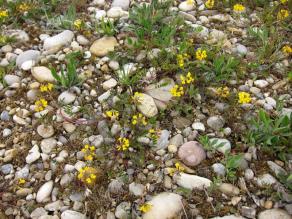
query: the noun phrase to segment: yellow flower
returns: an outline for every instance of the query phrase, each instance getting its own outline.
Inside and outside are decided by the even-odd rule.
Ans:
[[[18,184],[21,185],[26,183],[26,180],[22,178],[21,177],[18,181]]]
[[[84,146],[81,151],[84,153],[84,159],[88,161],[92,161],[96,155],[95,154],[95,146],[91,146],[87,144],[87,145]]]
[[[18,11],[22,13],[29,11],[30,7],[31,8],[29,4],[25,3],[21,3],[17,8]]]
[[[207,0],[205,4],[206,8],[210,9],[214,7],[214,5],[215,1],[213,0]]]
[[[132,118],[132,124],[135,125],[138,123],[142,123],[145,127],[147,125],[147,121],[145,116],[143,116],[140,112],[139,114],[133,115]]]
[[[42,98],[38,100],[35,102],[35,111],[39,112],[44,110],[47,106],[48,104],[46,100]]]
[[[222,97],[225,98],[227,98],[230,94],[230,89],[229,88],[225,86],[226,87],[220,87],[216,89],[217,94]]]
[[[40,87],[40,91],[43,92],[47,92],[52,90],[54,86],[53,84],[49,83],[46,85],[41,85]]]
[[[144,213],[146,213],[151,210],[152,206],[150,203],[146,203],[142,205],[139,207],[139,210]]]
[[[106,116],[110,118],[111,119],[117,119],[119,116],[119,112],[115,110],[109,110],[111,111],[106,111]]]
[[[170,90],[170,94],[171,92],[172,96],[177,97],[182,97],[180,96],[184,95],[184,88],[181,86],[176,85]]]
[[[123,137],[122,139],[121,136],[118,140],[118,142],[117,147],[116,145],[118,151],[124,151],[128,150],[129,146],[130,146],[129,139]]]
[[[285,45],[282,49],[283,53],[289,54],[292,53],[292,47],[288,46],[290,45]]]
[[[245,7],[241,4],[236,4],[233,6],[233,10],[237,12],[241,12],[245,10]]]
[[[202,50],[200,47],[198,50],[197,48],[196,55],[196,59],[200,60],[201,61],[207,58],[207,54],[206,50]]]
[[[75,28],[79,30],[80,29],[81,29],[83,23],[81,19],[78,19],[73,22],[75,23],[73,23]]]
[[[140,104],[143,100],[143,94],[138,92],[136,92],[135,91],[134,96],[132,96],[133,101],[138,104]]]
[[[8,17],[8,10],[0,10],[0,19]]]
[[[251,98],[249,93],[245,92],[239,92],[238,95],[238,103],[243,104],[249,103],[251,102]]]
[[[277,16],[278,20],[283,20],[289,16],[289,11],[285,9],[281,9],[278,13]]]
[[[183,167],[182,167],[180,163],[176,162],[175,165],[176,169],[180,172],[182,172],[186,169]]]
[[[280,0],[282,4],[285,4],[287,1],[288,0]]]
[[[78,172],[77,178],[84,183],[88,184],[89,185],[93,184],[97,180],[97,176],[100,175],[100,171],[98,169],[91,167],[86,166],[86,167],[81,168]]]
[[[177,62],[180,68],[183,68],[184,66],[184,59],[182,54],[178,54],[177,57]]]

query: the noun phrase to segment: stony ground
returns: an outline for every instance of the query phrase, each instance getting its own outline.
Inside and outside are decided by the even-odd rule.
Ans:
[[[0,0],[0,199],[0,218],[78,219],[93,218],[115,219],[140,218],[146,219],[195,218],[214,218],[237,219],[248,218],[271,219],[290,219],[292,214],[292,121],[291,14],[292,2],[284,0],[274,1],[222,1],[202,0],[141,2],[134,0],[84,0],[74,1],[42,0],[6,1]]]

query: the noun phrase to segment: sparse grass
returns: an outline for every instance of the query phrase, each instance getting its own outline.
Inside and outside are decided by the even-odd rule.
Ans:
[[[253,145],[258,145],[258,144],[262,145],[264,149],[276,154],[282,159],[285,160],[286,153],[291,153],[292,145],[292,115],[288,116],[288,115],[283,116],[281,115],[277,115],[273,117],[265,112],[264,110],[260,110],[257,117],[251,121],[251,126],[250,130],[247,135],[247,142]]]

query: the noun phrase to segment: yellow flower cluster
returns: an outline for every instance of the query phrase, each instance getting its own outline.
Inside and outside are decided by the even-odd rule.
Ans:
[[[282,4],[284,4],[289,0],[280,0]]]
[[[147,121],[145,116],[144,116],[140,113],[137,114],[132,116],[132,124],[135,125],[139,123],[143,124],[145,126],[147,125]]]
[[[52,90],[54,86],[53,84],[49,83],[45,85],[43,83],[40,87],[40,91],[43,92],[48,92]]]
[[[283,20],[289,16],[289,11],[285,9],[281,9],[278,13],[277,16],[278,20]]]
[[[180,77],[181,81],[181,84],[185,85],[186,84],[190,84],[190,83],[194,82],[194,78],[192,76],[190,72],[188,72],[186,76],[181,75]]]
[[[238,95],[238,103],[243,104],[250,103],[251,101],[251,97],[249,93],[245,92],[239,92]]]
[[[288,45],[285,45],[282,49],[283,52],[287,54],[291,54],[292,52],[292,47]]]
[[[109,110],[111,111],[106,111],[106,113],[105,113],[107,117],[109,117],[111,119],[117,119],[119,116],[119,112],[115,110]]]
[[[26,183],[26,180],[22,178],[21,177],[18,181],[18,185],[22,185]]]
[[[118,140],[117,149],[119,151],[124,151],[128,150],[128,149],[130,145],[129,139],[123,137],[122,139],[121,136]]]
[[[88,161],[92,161],[95,156],[96,156],[95,153],[95,146],[91,146],[87,144],[82,149],[81,151],[84,153],[84,159]]]
[[[78,174],[77,178],[84,183],[88,185],[91,185],[96,182],[97,178],[98,174],[99,176],[99,171],[95,168],[86,166],[86,167],[81,168],[78,172]]]
[[[197,48],[196,55],[196,59],[201,61],[207,58],[207,51],[206,50],[202,50],[200,47],[198,50]]]
[[[153,142],[157,142],[157,140],[160,134],[160,130],[150,129],[148,131],[149,136],[152,140]]]
[[[81,19],[76,19],[78,20],[75,20],[73,24],[74,24],[74,27],[78,30],[80,30],[82,26],[83,22]]]
[[[229,88],[225,86],[226,87],[220,87],[216,89],[217,95],[222,96],[220,97],[227,98],[230,94],[230,89]]]
[[[184,95],[184,90],[183,86],[175,85],[170,91],[170,92],[172,95],[172,96],[176,97],[180,97]]]
[[[135,92],[133,97],[132,95],[132,99],[134,100],[134,102],[138,104],[142,102],[143,100],[143,94],[138,92],[136,92]]]
[[[31,8],[31,6],[29,4],[25,3],[21,3],[17,8],[18,11],[22,13],[29,11]]]
[[[4,19],[4,18],[8,17],[8,10],[0,10],[0,19]]]
[[[205,3],[206,8],[210,9],[214,7],[215,1],[213,0],[207,0]]]
[[[142,205],[139,207],[139,209],[142,213],[146,213],[151,210],[152,206],[150,203],[146,203]]]
[[[241,12],[245,10],[245,7],[241,4],[236,4],[233,6],[233,10],[237,12]]]
[[[182,54],[178,54],[177,57],[177,62],[179,67],[182,68],[184,67],[184,59],[189,58],[189,55],[186,53]]]
[[[35,102],[35,111],[39,112],[44,110],[47,106],[48,104],[46,100],[42,98],[38,100]]]
[[[173,176],[175,172],[184,172],[185,168],[183,167],[182,166],[179,162],[176,162],[175,164],[175,168],[170,168],[168,169],[170,177],[171,176]]]

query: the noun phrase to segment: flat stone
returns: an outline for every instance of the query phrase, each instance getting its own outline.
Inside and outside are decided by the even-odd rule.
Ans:
[[[36,201],[39,203],[45,202],[49,197],[53,189],[53,183],[54,185],[53,181],[49,181],[45,183],[40,187],[40,188],[37,193],[36,197]]]
[[[23,64],[27,61],[34,61],[34,63],[37,63],[38,62],[40,58],[40,53],[41,55],[40,51],[34,50],[28,50],[24,52],[19,55],[16,60],[16,65],[20,68],[21,68]]]
[[[208,188],[211,184],[211,180],[210,180],[206,178],[195,175],[192,175],[184,173],[179,173],[179,174],[174,176],[174,178],[177,184],[182,187],[185,188],[190,189],[194,189],[203,190],[204,188]]]
[[[37,145],[34,145],[33,148],[30,149],[28,155],[26,157],[26,163],[30,164],[39,159],[41,154],[40,155],[39,148]]]
[[[291,217],[285,210],[277,209],[268,209],[270,210],[265,210],[259,213],[258,218],[259,219],[291,219]]]
[[[42,66],[36,66],[31,69],[32,76],[39,82],[55,82],[55,78],[52,76],[51,71],[51,70],[46,67]]]
[[[114,47],[118,45],[118,43],[115,37],[104,37],[95,41],[91,47],[90,48],[90,52],[95,55],[99,57],[102,57],[106,55],[111,51],[114,51]]]
[[[75,101],[76,97],[77,96],[73,93],[69,91],[65,91],[61,93],[58,98],[58,102],[61,103],[68,105],[69,104]]]
[[[56,35],[45,39],[44,42],[44,50],[48,51],[52,53],[56,52],[62,48],[64,46],[69,45],[72,41],[74,37],[74,33],[72,31],[68,30],[64,30],[64,31]]]
[[[142,93],[140,97],[137,98],[138,103],[137,107],[140,112],[145,116],[149,118],[156,116],[158,114],[158,110],[152,97],[146,94],[144,94]]]

